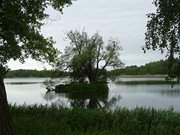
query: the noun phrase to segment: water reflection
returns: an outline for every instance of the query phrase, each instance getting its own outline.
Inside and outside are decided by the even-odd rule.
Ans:
[[[96,109],[94,108],[103,109],[107,109],[111,107],[122,98],[120,96],[116,97],[112,97],[109,101],[108,98],[109,92],[109,88],[107,84],[104,83],[99,85],[99,84],[95,87],[94,86],[91,88],[95,88],[93,90],[88,90],[84,89],[78,90],[62,91],[54,92],[56,91],[49,91],[49,88],[47,91],[45,95],[44,94],[44,98],[46,101],[50,101],[54,100],[55,102],[53,103],[59,104],[60,101],[62,106],[62,101],[60,99],[64,98],[63,97],[67,99],[66,103],[64,104],[63,104],[66,108],[69,104],[71,108],[83,108]]]
[[[169,90],[162,90],[161,89],[160,94],[164,96],[168,96],[169,98],[169,96],[176,97],[180,97],[180,89],[171,89]]]
[[[83,89],[86,91],[82,93],[62,93],[48,92],[46,95],[47,89],[43,82],[47,82],[48,78],[14,78],[12,79],[5,79],[6,86],[8,99],[10,104],[22,105],[26,104],[27,105],[32,105],[36,104],[39,105],[48,105],[57,104],[58,106],[62,106],[70,108],[71,107],[76,107],[91,108],[95,107],[100,108],[116,109],[120,107],[125,107],[131,109],[138,107],[143,107],[150,108],[152,107],[156,109],[167,109],[172,106],[173,106],[176,111],[180,111],[180,85],[175,85],[172,89],[169,84],[165,85],[158,84],[152,85],[125,85],[117,84],[109,80],[108,87],[108,93],[107,91],[97,95],[97,92],[94,96],[92,93],[87,93],[87,89]],[[68,78],[60,78],[50,81],[50,84],[68,84],[65,82],[70,82]],[[36,84],[25,84],[27,85],[17,84],[18,82],[27,83],[31,83],[36,82]],[[51,90],[51,85],[47,85]],[[98,88],[97,91],[103,91]],[[11,85],[15,83],[17,85]]]

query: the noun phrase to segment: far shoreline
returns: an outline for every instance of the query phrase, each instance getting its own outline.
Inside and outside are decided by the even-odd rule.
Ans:
[[[167,75],[159,75],[161,74],[153,75],[147,74],[145,75],[119,75],[115,76],[117,75],[113,76],[108,76],[108,78],[114,77],[125,78],[165,78],[169,76]],[[17,76],[18,77],[14,76],[12,77],[5,77],[5,79],[9,79],[20,78],[48,78],[52,79],[57,78],[68,77],[70,76],[61,76],[57,77],[43,76],[45,77],[39,76],[21,76],[23,77]]]
[[[112,77],[127,78],[165,78],[169,76],[167,75],[162,75],[156,74],[158,75],[152,75],[149,74],[145,75],[122,75],[112,76]],[[5,79],[9,79],[20,78],[48,78],[52,79],[57,78],[68,77],[70,76],[61,76],[57,77],[43,76],[45,77],[39,76],[21,76],[23,77],[17,76],[18,77],[14,76],[12,77],[5,77]],[[111,78],[109,75],[108,78]]]

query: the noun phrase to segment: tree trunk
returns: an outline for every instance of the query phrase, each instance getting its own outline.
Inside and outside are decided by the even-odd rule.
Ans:
[[[90,75],[88,75],[88,78],[90,83],[94,83],[98,82],[97,78],[93,73]]]
[[[0,135],[15,135],[13,126],[12,125],[12,120],[10,114],[8,105],[6,92],[5,88],[4,81],[3,79],[0,79]]]
[[[98,107],[98,100],[95,98],[91,98],[88,105],[88,108],[93,109],[99,108]]]

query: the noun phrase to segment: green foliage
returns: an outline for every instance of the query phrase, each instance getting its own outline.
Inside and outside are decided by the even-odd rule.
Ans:
[[[79,83],[71,83],[73,84],[64,85],[60,85],[56,86],[55,91],[58,94],[64,94],[70,101],[70,106],[74,108],[104,108],[108,106],[109,105],[107,99],[108,101],[108,97],[109,89],[107,83],[93,83],[89,84]]]
[[[44,19],[48,16],[45,12],[45,9],[49,6],[53,6],[53,7],[62,11],[62,8],[66,5],[71,4],[71,0],[1,0],[0,5],[0,63],[1,67],[3,67],[7,64],[9,60],[13,59],[14,60],[20,60],[20,62],[24,62],[26,58],[30,57],[36,60],[42,61],[46,61],[50,63],[53,63],[56,59],[58,53],[57,49],[54,48],[52,38],[44,38],[42,34],[41,33],[40,29],[43,24],[42,21]]]
[[[3,79],[5,77],[9,70],[7,66],[4,66],[0,65],[0,79]]]
[[[6,78],[11,78],[26,77],[55,77],[66,76],[69,74],[64,72],[52,70],[40,70],[42,71],[35,70],[11,70],[13,71],[10,71],[6,74]]]
[[[61,85],[57,85],[55,89],[55,92],[60,93],[64,93],[62,92],[67,93],[65,92],[70,93],[76,92],[74,93],[87,92],[97,92],[97,93],[106,90],[104,91],[108,91],[108,88],[107,83],[93,83],[89,84],[81,83],[69,83],[71,84]]]
[[[147,64],[143,66],[137,67],[139,66],[130,66],[120,69],[113,70],[108,72],[108,75],[111,76],[126,75],[167,75],[168,73],[168,61],[166,61],[160,60],[162,61],[152,62]]]
[[[156,11],[156,13],[152,13],[148,15],[149,20],[150,19],[147,24],[146,41],[146,45],[144,49],[146,52],[146,49],[150,49],[155,50],[160,49],[162,53],[163,52],[166,52],[168,57],[169,57],[169,63],[168,68],[169,72],[171,70],[174,63],[174,59],[175,57],[179,58],[180,54],[180,8],[180,1],[178,0],[155,0],[154,3],[157,8]],[[171,72],[168,73],[171,75]]]
[[[15,126],[17,130],[16,131],[18,135],[25,135],[23,134],[32,135],[60,135],[58,134],[65,135],[178,135],[180,132],[180,114],[172,111],[163,111],[151,109],[145,109],[139,108],[133,110],[121,109],[113,111],[109,111],[94,109],[68,109],[62,108],[37,106],[29,107],[16,107],[14,106],[10,109],[12,114]]]
[[[104,75],[102,71],[105,71],[107,67],[117,67],[122,66],[122,63],[119,58],[119,52],[121,49],[119,46],[119,42],[115,40],[109,40],[107,47],[106,45],[105,47],[104,42],[101,36],[97,33],[89,37],[87,33],[86,32],[70,31],[67,35],[67,37],[70,41],[70,45],[66,47],[65,51],[60,60],[60,61],[57,66],[61,69],[67,69],[72,72],[72,76],[81,82],[83,82],[87,76],[90,82],[95,82],[99,80]]]

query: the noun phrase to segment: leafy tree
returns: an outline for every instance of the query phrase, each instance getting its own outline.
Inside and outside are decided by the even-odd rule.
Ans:
[[[178,0],[154,0],[154,4],[156,7],[156,13],[152,13],[148,15],[149,20],[150,19],[147,24],[146,40],[146,45],[144,49],[144,50],[149,49],[155,50],[160,49],[162,53],[163,52],[166,52],[169,60],[168,69],[169,67],[169,75],[171,75],[173,68],[172,69],[174,62],[175,64],[175,60],[176,56],[178,59],[180,55],[180,1]]]
[[[98,81],[104,77],[105,73],[107,67],[117,67],[122,66],[122,63],[119,58],[119,52],[121,49],[119,45],[119,42],[115,40],[109,40],[108,44],[105,47],[102,37],[97,33],[93,35],[90,38],[86,32],[70,31],[67,35],[67,37],[70,41],[70,45],[65,48],[65,51],[60,60],[61,60],[58,64],[58,68],[61,69],[66,69],[72,72],[72,76],[77,80],[81,82],[84,82],[85,78],[88,78],[89,82],[94,82]]]
[[[52,38],[44,38],[40,31],[41,26],[43,25],[42,20],[49,16],[45,13],[45,9],[49,6],[51,6],[58,10],[62,12],[63,7],[72,3],[70,0],[0,0],[0,135],[15,135],[12,125],[9,113],[6,93],[3,79],[8,70],[7,64],[11,59],[15,60],[19,60],[20,62],[24,62],[26,58],[30,57],[36,60],[42,61],[46,61],[50,63],[54,62],[55,58],[56,58],[57,50],[53,47],[53,43]]]

